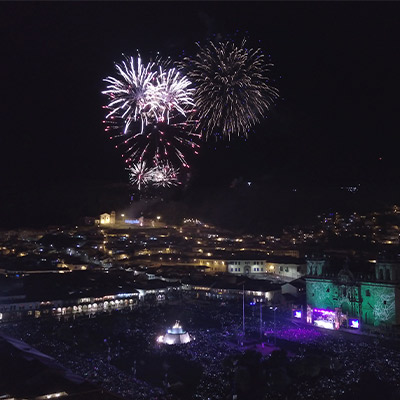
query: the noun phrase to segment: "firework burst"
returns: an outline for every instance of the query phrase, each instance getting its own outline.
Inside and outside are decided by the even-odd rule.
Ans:
[[[149,174],[150,175],[149,180],[153,186],[158,187],[168,187],[175,186],[179,184],[178,175],[179,171],[173,167],[168,162],[164,162],[159,164],[152,169]]]
[[[115,126],[116,118],[123,126],[123,134],[127,133],[132,122],[140,121],[145,122],[148,116],[152,102],[151,89],[151,83],[156,73],[154,71],[154,63],[143,65],[141,58],[139,56],[136,62],[132,56],[129,61],[123,61],[121,65],[115,63],[119,78],[109,77],[103,80],[108,83],[107,90],[101,92],[108,96],[110,101],[106,108],[110,111],[105,117]],[[143,132],[144,125],[142,122],[141,131]],[[110,129],[109,126],[106,130]]]
[[[146,188],[153,187],[159,188],[162,187],[166,188],[179,185],[180,183],[178,178],[179,174],[179,169],[174,168],[168,161],[163,161],[158,163],[153,167],[150,168],[146,166],[146,162],[142,162],[134,164],[131,167],[127,168],[131,184],[140,191]]]
[[[146,163],[142,161],[142,163],[133,164],[130,168],[127,168],[129,175],[130,181],[132,185],[137,187],[139,191],[150,182],[150,173],[151,169],[146,167]]]
[[[206,138],[213,134],[220,134],[229,139],[234,135],[247,135],[251,127],[257,123],[266,113],[278,97],[278,90],[269,84],[270,69],[272,65],[265,62],[264,56],[260,49],[246,49],[244,39],[239,47],[231,41],[215,44],[210,42],[205,47],[198,44],[198,52],[193,58],[187,57],[179,63],[179,67],[186,72],[187,76],[196,86],[194,98],[196,105],[198,120],[196,127]]]
[[[107,131],[114,132],[110,139],[119,139],[119,143],[114,147],[122,149],[126,163],[131,167],[131,182],[141,187],[146,184],[147,174],[138,173],[145,167],[162,169],[168,164],[175,171],[179,171],[179,167],[190,168],[186,156],[188,152],[198,153],[199,146],[198,141],[200,135],[193,132],[193,128],[196,122],[193,118],[194,112],[194,90],[191,86],[191,81],[174,68],[168,68],[168,64],[159,60],[147,64],[143,63],[139,56],[136,60],[132,57],[116,65],[117,77],[108,77],[104,80],[108,85],[102,93],[108,97],[109,102],[105,107],[108,111],[105,122]]]

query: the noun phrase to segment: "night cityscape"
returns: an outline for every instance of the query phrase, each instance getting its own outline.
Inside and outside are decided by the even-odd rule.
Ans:
[[[1,73],[4,93],[2,105],[0,219],[0,400],[86,399],[215,400],[400,399],[400,247],[399,86],[400,54],[398,50],[400,6],[395,2],[184,2],[2,2],[0,8]]]

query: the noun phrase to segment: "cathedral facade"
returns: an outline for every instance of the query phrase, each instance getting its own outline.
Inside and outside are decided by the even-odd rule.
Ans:
[[[355,277],[348,267],[344,266],[338,273],[334,274],[329,270],[329,263],[324,259],[312,259],[307,261],[306,291],[307,295],[307,322],[317,325],[330,327],[335,330],[341,327],[359,328],[363,325],[392,327],[400,324],[400,262],[376,261],[374,276]],[[325,323],[325,319],[331,321]]]

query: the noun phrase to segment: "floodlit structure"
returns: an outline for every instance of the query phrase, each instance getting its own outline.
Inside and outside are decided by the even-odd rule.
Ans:
[[[307,322],[314,325],[330,329],[338,329],[342,327],[358,329],[363,325],[368,326],[394,327],[399,325],[400,321],[400,263],[395,261],[388,261],[380,260],[375,263],[375,274],[369,276],[364,273],[363,278],[354,276],[346,265],[336,274],[328,273],[326,260],[307,260],[308,274],[306,278],[307,306]]]
[[[164,335],[162,335],[157,338],[157,342],[170,345],[175,344],[183,344],[188,343],[192,340],[188,332],[184,331],[182,327],[179,322],[180,321],[176,321],[176,322],[172,328],[167,330],[167,333]]]
[[[106,213],[101,214],[99,219],[99,223],[102,225],[111,225],[115,224],[116,217],[115,216],[115,211],[112,211],[110,214]]]
[[[105,224],[110,224],[110,220],[111,218],[110,214],[106,213],[104,213],[100,215],[100,224],[104,225]]]

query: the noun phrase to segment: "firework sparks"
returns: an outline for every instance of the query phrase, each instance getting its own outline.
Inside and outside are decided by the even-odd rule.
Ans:
[[[244,39],[239,47],[231,41],[215,44],[211,42],[203,47],[198,44],[198,52],[194,58],[185,57],[179,65],[186,72],[189,79],[196,85],[196,89],[194,98],[198,117],[197,129],[203,133],[205,137],[214,134],[221,134],[229,139],[232,135],[247,135],[251,127],[257,123],[264,116],[278,96],[278,90],[270,85],[268,76],[272,65],[265,62],[264,56],[260,49],[246,49]]]
[[[179,169],[174,168],[168,161],[163,161],[150,168],[146,166],[146,162],[142,162],[134,164],[128,169],[130,181],[133,186],[137,187],[139,191],[147,187],[164,187],[166,188],[179,185],[180,183],[178,178],[179,174]]]
[[[129,176],[131,184],[135,186],[140,190],[149,183],[150,179],[150,173],[151,169],[146,167],[146,163],[145,162],[141,162],[141,163],[134,164],[129,168],[126,169],[129,171]]]
[[[152,169],[149,174],[150,175],[149,180],[153,186],[158,187],[168,187],[175,186],[179,184],[178,175],[179,170],[174,168],[167,162],[161,163]]]
[[[120,119],[123,123],[124,128],[122,133],[127,133],[132,122],[142,120],[141,131],[143,133],[144,123],[147,119],[152,102],[151,89],[151,83],[156,73],[153,71],[154,67],[154,63],[150,63],[144,66],[139,56],[136,63],[132,56],[129,62],[123,61],[121,65],[117,64],[115,66],[118,72],[119,78],[107,77],[104,81],[108,83],[107,90],[101,92],[109,97],[110,101],[107,107],[110,111],[105,118],[112,121],[116,118]]]
[[[197,154],[199,147],[198,140],[200,135],[192,132],[195,124],[193,117],[195,104],[194,99],[194,90],[191,86],[191,81],[174,68],[167,68],[165,63],[160,61],[144,64],[139,56],[137,59],[132,58],[116,65],[117,77],[107,77],[104,81],[108,84],[106,89],[102,93],[106,95],[109,101],[106,107],[108,111],[105,122],[107,131],[115,130],[115,134],[109,138],[120,138],[119,143],[114,147],[123,149],[123,156],[128,165],[132,167],[133,183],[141,186],[146,184],[146,174],[137,174],[141,167],[147,164],[150,168],[159,168],[167,163],[176,171],[181,167],[190,168],[185,154],[189,151]],[[139,175],[142,180],[138,182]]]

